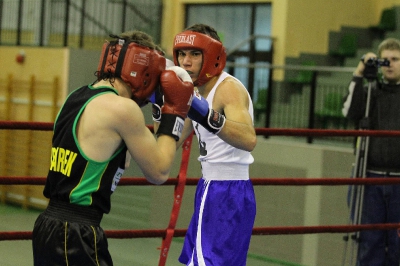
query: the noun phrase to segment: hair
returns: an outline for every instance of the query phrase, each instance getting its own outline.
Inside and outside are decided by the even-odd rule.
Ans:
[[[161,45],[157,45],[155,46],[155,50],[156,50],[161,54],[159,55],[165,56],[166,53],[165,52],[162,48]]]
[[[396,50],[400,51],[400,40],[399,40],[395,38],[388,38],[381,42],[378,47],[378,56],[381,57],[382,51],[385,50]]]
[[[185,29],[185,31],[192,31],[201,33],[207,35],[220,42],[221,42],[220,38],[218,35],[217,31],[212,27],[208,25],[204,24],[195,24]]]
[[[147,48],[153,49],[157,49],[158,46],[155,44],[151,36],[144,32],[136,30],[132,30],[134,31],[128,31],[120,34],[119,36],[114,36],[119,38],[124,39],[129,42],[134,42],[142,46],[149,47]]]

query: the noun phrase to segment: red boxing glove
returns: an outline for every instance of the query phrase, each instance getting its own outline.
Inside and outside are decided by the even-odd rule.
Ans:
[[[194,87],[189,75],[182,69],[178,67],[172,67],[171,70],[166,70],[162,72],[160,79],[161,90],[164,96],[164,104],[161,109],[161,119],[159,128],[156,135],[165,134],[172,136],[177,140],[180,138],[183,127],[184,121],[190,108],[192,100]]]
[[[164,104],[162,108],[161,107],[162,114],[174,114],[179,116],[185,119],[190,108],[191,104],[194,87],[192,82],[182,81],[178,76],[173,70],[166,70],[162,72],[160,79],[161,87],[164,97]]]

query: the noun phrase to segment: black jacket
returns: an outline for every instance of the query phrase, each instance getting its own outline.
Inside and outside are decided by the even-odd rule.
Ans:
[[[369,112],[368,117],[369,125],[368,129],[375,130],[400,130],[400,84],[392,85],[376,82],[372,87]],[[368,152],[367,168],[371,170],[389,171],[400,172],[400,136],[398,137],[370,137]],[[349,86],[349,93],[343,107],[343,114],[348,118],[354,121],[358,126],[361,119],[367,115],[365,114],[367,100],[368,84],[364,84],[364,78],[354,76]]]

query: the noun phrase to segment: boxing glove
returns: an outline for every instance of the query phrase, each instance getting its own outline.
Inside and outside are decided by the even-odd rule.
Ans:
[[[160,79],[161,92],[162,92],[164,100],[163,106],[161,108],[161,114],[160,125],[157,131],[156,135],[165,134],[173,136],[177,142],[181,135],[183,128],[184,120],[187,116],[192,100],[194,87],[190,77],[184,70],[179,67],[172,67],[177,69],[169,69],[162,72]]]
[[[218,134],[221,130],[225,124],[226,119],[224,115],[212,109],[210,109],[207,100],[202,97],[197,91],[195,91],[191,106],[188,115],[189,118],[197,122],[210,132],[214,134]]]

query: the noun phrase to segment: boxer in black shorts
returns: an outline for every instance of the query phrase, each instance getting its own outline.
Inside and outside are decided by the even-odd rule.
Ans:
[[[167,181],[176,151],[176,143],[180,137],[184,120],[190,107],[193,85],[189,75],[184,71],[177,71],[178,67],[166,70],[166,60],[157,49],[150,36],[140,31],[131,31],[112,38],[116,39],[104,44],[97,70],[97,82],[84,86],[74,91],[69,95],[61,108],[54,125],[50,165],[43,195],[49,199],[49,206],[37,219],[34,226],[32,243],[35,266],[77,265],[87,266],[94,265],[113,265],[108,249],[107,239],[100,225],[103,214],[110,211],[111,196],[131,158],[135,161],[148,181],[154,184],[160,184]],[[157,139],[147,127],[140,107],[146,104],[158,85],[164,96],[164,105],[161,110],[162,116],[160,126],[156,133]]]

